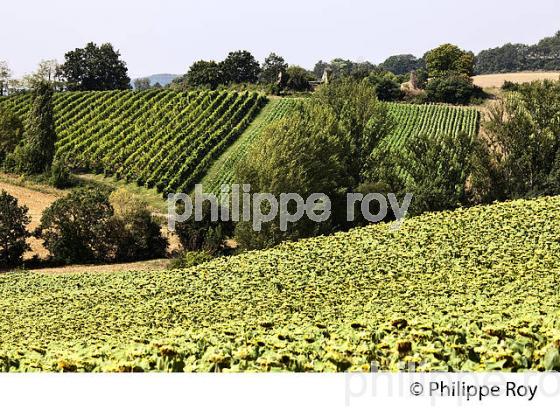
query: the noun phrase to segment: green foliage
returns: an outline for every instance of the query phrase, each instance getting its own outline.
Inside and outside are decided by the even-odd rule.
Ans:
[[[393,74],[400,75],[409,73],[418,69],[423,65],[423,62],[414,56],[409,54],[399,55],[392,56],[386,59],[380,66],[383,69],[392,72]]]
[[[26,227],[30,220],[27,207],[18,205],[17,199],[7,193],[3,189],[0,193],[0,269],[18,266],[21,263],[24,252],[30,249],[25,240],[31,235],[27,232]]]
[[[214,90],[220,85],[224,83],[224,77],[219,65],[219,64],[214,61],[207,61],[201,60],[192,64],[185,77],[186,84],[191,87],[203,87]]]
[[[488,120],[485,125],[489,138],[494,145],[495,161],[500,178],[498,184],[502,189],[502,197],[512,198],[542,194],[560,194],[560,82],[543,81],[519,86],[516,93],[506,95],[491,107]]]
[[[118,261],[132,261],[145,260],[165,257],[167,252],[168,241],[161,233],[161,227],[153,218],[151,213],[146,203],[122,188],[112,193],[108,199],[114,211],[113,221],[114,225],[113,229],[116,252],[114,259]]]
[[[150,79],[148,78],[139,78],[134,80],[134,90],[139,91],[143,91],[147,90],[151,88]]]
[[[203,251],[211,255],[216,255],[221,253],[224,248],[226,239],[233,235],[234,227],[234,223],[230,221],[223,222],[212,218],[211,207],[209,201],[204,201],[202,207],[202,216],[201,220],[196,220],[194,213],[186,222],[177,222],[175,228],[175,232],[179,239],[184,250],[187,251]],[[221,204],[218,204],[218,216],[221,215],[222,209]],[[183,213],[180,205],[177,213]]]
[[[154,220],[146,204],[123,190],[116,191],[109,196],[102,190],[81,188],[73,191],[67,196],[56,201],[44,211],[37,234],[44,242],[45,247],[57,262],[72,263],[118,262],[142,260],[166,256],[167,241],[161,234],[160,226]]]
[[[463,75],[453,75],[443,76],[431,79],[426,86],[426,91],[429,102],[437,102],[453,104],[460,104],[467,105],[475,99],[479,99],[484,97],[484,94],[481,88],[473,84],[472,80],[470,78]]]
[[[332,200],[342,194],[338,191],[352,185],[352,179],[346,167],[348,151],[347,141],[341,137],[338,120],[328,106],[317,103],[308,103],[295,109],[284,118],[273,123],[263,131],[259,143],[254,145],[246,156],[246,160],[238,164],[235,179],[242,184],[250,184],[253,192],[274,194],[277,199],[281,193],[296,193],[305,198],[314,193],[323,193],[329,196]],[[252,222],[239,222],[236,231],[236,238],[242,248],[253,249],[272,245],[284,240],[296,239],[330,231],[330,221],[318,224],[306,218],[290,225],[285,233],[280,230],[278,218],[266,224],[263,231],[255,233],[250,226]],[[289,209],[290,214],[294,213],[295,209]],[[296,204],[292,201],[289,205],[293,207]],[[334,213],[342,211],[334,209]]]
[[[62,74],[66,80],[67,89],[71,91],[90,91],[123,90],[129,89],[131,80],[128,76],[128,70],[125,62],[120,59],[120,53],[114,50],[112,45],[108,43],[98,46],[91,41],[82,49],[78,48],[65,54],[65,61],[60,68]]]
[[[62,189],[70,187],[74,185],[74,180],[70,172],[65,164],[60,161],[54,161],[51,168],[51,172],[50,183],[56,188]]]
[[[444,44],[426,53],[424,57],[429,76],[432,77],[437,77],[452,75],[472,76],[474,73],[474,68],[475,58],[473,53],[464,51],[452,44]]]
[[[12,153],[23,138],[24,127],[22,121],[8,108],[0,106],[0,166],[8,155]]]
[[[66,197],[57,200],[48,208],[43,213],[37,236],[44,241],[44,245],[56,261],[68,263],[101,262],[112,260],[116,250],[112,240],[115,233],[112,222],[113,210],[106,194],[98,190],[79,189],[72,192]]]
[[[216,257],[211,254],[204,251],[188,251],[182,253],[179,257],[174,259],[170,262],[169,269],[185,269],[197,266],[210,261]]]
[[[388,224],[375,225],[332,236],[284,244],[274,249],[223,258],[182,271],[81,274],[17,274],[0,276],[0,368],[4,371],[173,371],[196,372],[294,371],[320,372],[348,371],[371,372],[373,363],[381,371],[409,370],[426,371],[506,371],[510,372],[558,370],[559,322],[559,293],[556,284],[560,267],[560,223],[550,216],[560,214],[560,197],[476,207],[407,219],[397,232]]]
[[[302,92],[305,91],[310,91],[312,88],[310,82],[312,79],[309,73],[304,68],[297,66],[290,66],[286,71],[286,75],[287,79],[285,83],[285,87],[289,90]]]
[[[266,84],[272,84],[277,82],[279,77],[280,73],[284,74],[288,68],[288,64],[285,62],[284,58],[272,52],[268,57],[266,57],[261,71],[259,81]]]
[[[55,153],[55,144],[57,136],[55,129],[55,125],[53,107],[53,91],[50,84],[43,82],[37,84],[33,91],[31,108],[29,112],[26,124],[25,137],[22,145],[18,146],[13,154],[13,159],[16,171],[25,174],[39,174],[48,170],[52,163]]]
[[[188,192],[202,177],[214,162],[244,131],[266,102],[266,98],[256,93],[216,92],[199,91],[190,93],[152,89],[148,91],[67,92],[54,94],[54,110],[58,139],[56,145],[56,158],[71,169],[85,170],[110,175],[151,188],[155,187],[161,192]],[[28,95],[8,97],[0,105],[11,108],[17,116],[23,117],[29,112],[30,100]]]
[[[543,70],[548,71],[555,71],[560,70],[560,63],[558,57],[560,53],[560,31],[554,36],[545,38],[535,45],[517,44],[507,44],[503,46],[482,51],[477,55],[476,62],[476,72],[480,74]]]
[[[258,80],[260,72],[260,65],[249,51],[241,51],[230,52],[227,58],[219,64],[220,70],[225,83],[256,83]]]
[[[409,212],[413,214],[418,214],[428,211],[440,211],[450,209],[469,204],[467,181],[471,178],[471,183],[479,181],[488,172],[485,166],[489,165],[489,160],[485,160],[488,155],[477,138],[465,133],[460,133],[456,136],[442,135],[435,137],[427,136],[422,134],[413,139],[409,139],[400,149],[377,149],[374,153],[374,160],[375,166],[370,179],[376,182],[388,184],[393,192],[399,192],[400,196],[411,192],[414,196]]]
[[[385,104],[380,103],[373,88],[366,81],[359,82],[349,79],[342,79],[321,88],[315,95],[316,99],[330,108],[333,114],[339,123],[340,137],[344,139],[347,148],[346,155],[346,168],[351,174],[354,181],[351,186],[357,186],[362,180],[362,173],[367,169],[371,154],[379,141],[389,134],[394,127],[394,123]]]
[[[230,185],[235,182],[235,168],[237,164],[244,161],[247,157],[247,153],[253,145],[258,143],[265,129],[272,123],[283,118],[292,111],[297,104],[297,100],[288,98],[271,99],[251,124],[239,138],[215,163],[201,182],[205,191],[218,195],[223,185]]]
[[[376,72],[372,72],[367,78],[368,83],[374,86],[377,97],[382,101],[396,101],[404,99],[404,94],[401,90],[400,85],[399,78],[390,72],[378,71]]]

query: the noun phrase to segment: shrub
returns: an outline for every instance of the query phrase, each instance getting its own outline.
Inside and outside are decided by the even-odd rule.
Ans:
[[[182,253],[179,257],[171,261],[168,267],[170,269],[184,269],[196,266],[210,261],[216,257],[207,252],[203,251],[188,251]]]
[[[121,189],[112,193],[108,199],[114,211],[115,235],[115,247],[116,251],[115,258],[118,261],[126,261],[143,260],[166,257],[168,243],[167,239],[161,235],[161,227],[153,218],[151,213],[148,208],[147,204],[125,190]]]
[[[67,263],[100,262],[105,262],[113,260],[116,253],[116,248],[113,242],[114,234],[113,211],[107,195],[102,191],[95,189],[79,189],[70,193],[67,197],[56,200],[51,206],[44,211],[37,233],[39,238],[43,239],[45,248],[51,253],[55,260]]]
[[[175,231],[185,251],[204,251],[212,255],[220,254],[223,251],[226,239],[232,236],[235,228],[234,223],[230,221],[223,222],[219,220],[217,221],[212,221],[211,214],[211,205],[209,201],[204,201],[202,208],[202,221],[196,221],[194,215],[185,222],[179,222],[176,224]],[[221,212],[221,205],[218,209],[220,216]]]
[[[66,165],[62,161],[56,160],[58,161],[54,161],[52,166],[51,171],[50,183],[55,187],[61,189],[67,188],[73,186],[73,180],[71,175]]]
[[[480,192],[479,185],[486,181],[484,177],[488,174],[488,154],[479,140],[464,133],[457,136],[443,135],[436,137],[421,135],[414,139],[409,140],[402,149],[381,149],[375,151],[374,156],[377,167],[372,173],[371,180],[380,183],[385,183],[402,196],[409,192],[414,195],[409,211],[410,214],[418,214],[429,211],[440,211],[454,208],[470,203],[469,192]]]
[[[450,76],[438,77],[429,81],[426,88],[427,97],[430,102],[439,102],[453,104],[468,104],[473,100],[479,98],[483,98],[484,94],[481,88],[473,84],[471,79],[462,75],[448,75]]]
[[[28,214],[28,208],[24,206],[19,206],[17,199],[2,190],[0,193],[0,268],[13,267],[21,263],[24,252],[30,249],[25,240],[31,235],[26,231],[26,226],[30,221]]]

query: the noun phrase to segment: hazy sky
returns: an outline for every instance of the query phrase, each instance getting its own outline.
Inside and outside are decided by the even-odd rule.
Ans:
[[[427,50],[445,42],[451,42],[475,52],[509,42],[533,43],[560,30],[560,0],[474,0],[464,1],[442,0],[400,0],[396,1],[352,0],[281,0],[277,1],[227,0],[94,0],[90,1],[68,0],[2,0],[0,31],[0,60],[7,60],[17,76],[33,71],[40,60],[55,58],[62,62],[65,52],[93,41],[98,43],[110,42],[121,51],[132,78],[157,73],[184,73],[191,63],[199,59],[222,60],[231,50],[248,49],[261,61],[272,51],[284,56],[288,62],[310,68],[320,59],[329,60],[336,57],[379,63],[392,54],[411,53],[420,56]]]

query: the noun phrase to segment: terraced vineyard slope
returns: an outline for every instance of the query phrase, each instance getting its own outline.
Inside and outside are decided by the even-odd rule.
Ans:
[[[231,371],[369,371],[373,362],[380,370],[414,369],[422,371],[449,370],[560,370],[560,196],[484,206],[406,219],[399,231],[384,224],[284,245],[265,251],[248,253],[181,271],[46,275],[22,273],[0,276],[0,369],[6,371]]]
[[[185,93],[166,90],[152,90],[143,92],[121,91],[69,93],[55,94],[55,115],[58,138],[56,156],[72,167],[113,175],[151,188],[155,187],[161,192],[187,192],[207,171],[215,159],[240,136],[266,102],[266,98],[256,93],[214,92],[201,92]],[[9,106],[22,118],[30,107],[30,97],[26,95],[1,99],[0,103]]]

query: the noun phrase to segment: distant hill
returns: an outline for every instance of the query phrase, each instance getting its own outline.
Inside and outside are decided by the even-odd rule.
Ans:
[[[158,83],[163,86],[165,86],[171,83],[172,81],[181,76],[174,74],[156,74],[149,76],[140,78],[147,78],[150,80],[150,84],[154,86],[157,82]],[[132,84],[134,84],[134,80],[132,80]]]

